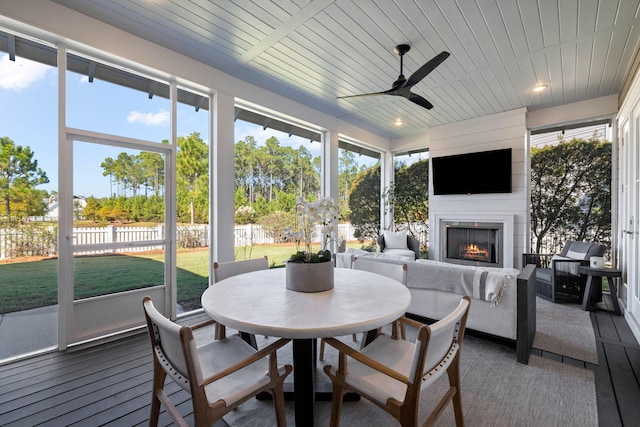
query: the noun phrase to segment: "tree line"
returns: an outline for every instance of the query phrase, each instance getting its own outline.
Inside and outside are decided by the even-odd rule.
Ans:
[[[565,235],[579,240],[609,242],[611,227],[611,142],[594,138],[588,140],[575,139],[540,148],[531,148],[531,227],[538,246],[534,250],[539,251],[546,235]],[[277,239],[282,239],[282,230],[291,224],[296,197],[301,195],[310,200],[320,196],[320,159],[302,145],[296,148],[282,145],[276,137],[271,137],[262,145],[249,136],[236,142],[234,147],[235,185],[234,207],[236,224],[259,223]],[[428,196],[429,162],[424,160],[409,165],[396,163],[394,184],[391,188],[380,189],[380,163],[367,167],[358,164],[354,152],[342,151],[340,158],[337,196],[342,220],[351,222],[360,241],[375,240],[380,232],[380,203],[393,212],[395,222],[417,227],[424,228],[428,223],[429,200]],[[79,215],[95,221],[141,221],[158,222],[164,220],[164,159],[160,154],[147,152],[133,155],[122,152],[115,158],[107,158],[100,164],[115,190],[108,198],[88,197],[86,206]],[[45,214],[47,192],[36,187],[49,181],[46,173],[40,169],[31,148],[15,144],[8,136],[0,139],[0,199],[4,208],[0,215],[4,220],[21,219]],[[183,223],[207,223],[209,200],[209,147],[196,132],[177,139],[177,219]]]

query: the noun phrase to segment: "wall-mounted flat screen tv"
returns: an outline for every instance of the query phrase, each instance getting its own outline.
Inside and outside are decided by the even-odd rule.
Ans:
[[[512,149],[504,149],[447,156],[435,157],[431,158],[431,174],[433,182],[433,195],[512,193]]]

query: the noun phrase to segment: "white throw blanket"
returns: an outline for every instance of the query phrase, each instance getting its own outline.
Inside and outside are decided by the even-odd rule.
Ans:
[[[422,262],[429,271],[422,277],[411,275],[407,280],[407,287],[437,290],[471,296],[473,298],[490,302],[493,308],[499,304],[505,289],[510,280],[515,277],[513,272],[503,270],[493,271],[489,268],[457,266],[438,262]]]

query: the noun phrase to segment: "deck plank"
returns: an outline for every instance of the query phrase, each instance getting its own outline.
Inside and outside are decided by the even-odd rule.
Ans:
[[[596,395],[598,414],[599,426],[604,427],[621,427],[623,423],[618,409],[615,392],[607,364],[607,360],[603,342],[596,342],[599,364],[594,366],[594,375],[596,391]]]

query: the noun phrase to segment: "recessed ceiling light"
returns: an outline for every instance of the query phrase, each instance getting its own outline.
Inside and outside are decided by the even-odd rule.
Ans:
[[[398,118],[397,118],[394,123],[397,126],[402,126],[403,124],[403,123],[402,119]]]
[[[537,92],[541,92],[548,88],[548,85],[544,84],[537,84],[533,89],[533,91]]]

